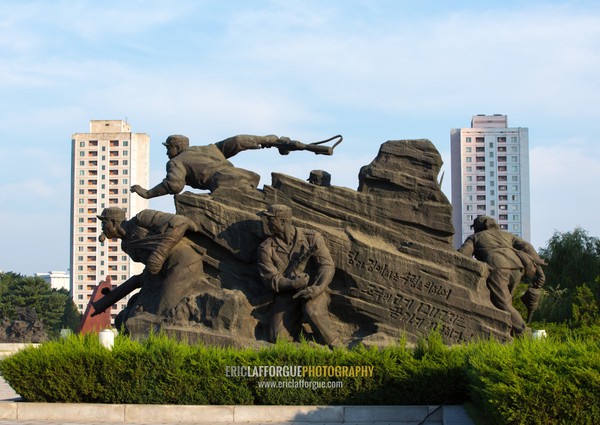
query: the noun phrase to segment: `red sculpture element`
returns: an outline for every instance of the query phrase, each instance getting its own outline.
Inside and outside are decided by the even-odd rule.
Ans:
[[[112,285],[110,276],[107,276],[106,280],[100,282],[93,291],[85,312],[80,323],[78,332],[82,334],[93,332],[94,333],[98,333],[103,330],[111,327],[111,318],[110,309],[108,309],[102,313],[96,315],[92,317],[94,310],[92,307],[92,303],[98,300],[104,296],[104,293],[108,293],[112,289]]]

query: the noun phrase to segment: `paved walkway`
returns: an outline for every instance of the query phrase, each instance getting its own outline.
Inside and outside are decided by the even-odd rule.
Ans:
[[[6,382],[1,376],[0,379],[0,402],[3,401],[15,401],[19,399],[20,399],[20,397]]]

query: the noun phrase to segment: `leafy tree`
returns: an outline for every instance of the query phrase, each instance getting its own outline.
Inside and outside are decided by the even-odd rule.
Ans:
[[[573,324],[578,327],[589,326],[600,323],[600,308],[592,290],[586,283],[576,288],[574,296],[574,300],[572,308]]]
[[[585,321],[592,317],[589,312],[597,309],[600,302],[598,294],[594,295],[594,288],[598,286],[596,278],[600,275],[600,239],[591,236],[580,227],[576,227],[572,232],[555,232],[548,242],[547,246],[539,250],[540,256],[548,263],[544,268],[546,276],[546,294],[535,318],[551,322],[567,322],[572,320],[578,323]],[[573,307],[576,300],[578,310],[574,311]],[[587,285],[587,290],[578,288],[585,284]],[[578,316],[574,317],[575,312]]]
[[[17,308],[34,308],[46,331],[51,338],[59,334],[61,327],[66,326],[71,327],[75,321],[72,315],[66,318],[65,312],[75,308],[68,291],[63,289],[59,290],[53,289],[41,277],[25,276],[11,272],[7,273],[0,273],[0,319],[5,318],[12,320],[18,319]]]

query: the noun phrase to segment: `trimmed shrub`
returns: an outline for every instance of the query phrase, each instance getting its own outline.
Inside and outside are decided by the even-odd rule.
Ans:
[[[474,402],[482,407],[499,424],[600,424],[600,341],[591,339],[568,339],[564,341],[548,338],[539,340],[520,339],[511,344],[484,344],[473,347],[473,352],[469,355],[468,374],[473,387],[471,393]]]
[[[421,343],[416,351],[402,344],[381,349],[359,346],[352,350],[342,349],[331,350],[307,343],[295,344],[282,342],[260,350],[237,350],[179,343],[162,336],[152,336],[141,342],[132,341],[125,337],[118,337],[111,352],[100,345],[95,335],[71,337],[23,350],[0,362],[0,372],[13,388],[27,401],[142,404],[256,404],[271,405],[390,404],[435,404],[466,401],[468,385],[464,371],[465,358],[460,349],[449,349],[443,345],[441,337],[434,335]],[[326,374],[305,372],[301,377],[227,376],[227,368],[233,366],[257,367],[286,366],[314,367],[330,371]],[[339,371],[371,367],[372,374],[349,374],[335,377],[336,366]]]
[[[248,405],[403,405],[463,403],[471,400],[488,419],[500,424],[600,424],[600,342],[596,328],[573,336],[565,332],[542,340],[520,339],[508,344],[486,341],[451,347],[445,346],[440,335],[434,333],[410,349],[403,343],[382,349],[359,346],[352,349],[329,349],[307,343],[297,344],[281,342],[267,348],[238,350],[180,343],[163,336],[152,336],[141,342],[118,336],[112,350],[101,347],[95,335],[75,336],[25,349],[0,362],[0,373],[26,401],[135,404]],[[249,371],[292,366],[304,368],[302,376],[234,376],[230,369]],[[348,373],[336,376],[337,371],[356,371],[356,367],[369,368],[374,373]]]

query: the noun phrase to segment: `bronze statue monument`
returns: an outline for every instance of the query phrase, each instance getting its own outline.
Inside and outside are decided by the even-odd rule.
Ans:
[[[169,159],[166,179],[148,191],[134,184],[131,190],[147,198],[173,193],[176,215],[147,210],[127,221],[122,210],[106,209],[100,217],[106,238],[121,238],[123,251],[147,266],[141,275],[135,276],[94,303],[95,311],[102,311],[136,288],[141,288],[118,319],[130,334],[142,336],[156,328],[189,341],[244,347],[268,344],[279,338],[307,338],[329,346],[358,344],[384,345],[396,343],[401,336],[411,343],[437,329],[447,344],[492,337],[505,342],[524,332],[526,325],[511,306],[511,291],[524,274],[533,280],[524,300],[532,312],[535,308],[543,278],[540,259],[526,242],[501,235],[497,238],[508,243],[506,258],[491,251],[485,236],[500,231],[479,228],[458,252],[453,246],[452,208],[437,179],[443,162],[430,140],[391,140],[382,144],[374,160],[360,169],[357,190],[331,185],[329,172],[311,169],[308,181],[273,172],[271,184],[258,188],[258,176],[251,171],[236,168],[226,159],[243,150],[274,146],[282,155],[298,149],[330,155],[342,136],[309,145],[276,136],[236,136],[213,145],[190,147],[187,137],[174,135],[165,142]],[[206,193],[183,192],[185,185],[210,191]],[[332,148],[321,143],[338,139]]]
[[[122,208],[111,207],[106,209],[98,217],[102,223],[102,233],[99,241],[116,238],[121,240],[121,249],[135,261],[146,265],[143,273],[132,277],[116,289],[105,293],[105,297],[94,303],[95,315],[102,312],[137,288],[142,290],[130,299],[126,309],[119,313],[116,323],[117,327],[126,322],[128,318],[137,313],[145,312],[164,317],[173,316],[180,300],[208,286],[204,277],[202,257],[205,250],[186,237],[186,233],[195,232],[198,228],[194,222],[184,216],[151,210],[143,210],[130,220],[126,220],[125,212]]]
[[[190,146],[188,137],[181,135],[170,135],[163,144],[166,148],[169,159],[166,166],[167,175],[163,181],[150,189],[145,189],[138,185],[133,185],[130,190],[147,199],[168,194],[179,194],[187,184],[193,188],[208,190],[212,192],[222,187],[230,187],[252,189],[256,189],[261,176],[254,172],[235,167],[227,159],[245,150],[275,147],[279,150],[280,154],[285,155],[294,150],[308,150],[317,154],[332,155],[334,147],[322,146],[323,141],[307,145],[289,138],[272,135],[263,136],[245,135],[237,135],[216,143],[203,146]]]
[[[297,335],[302,319],[307,320],[320,341],[330,345],[336,343],[337,337],[327,311],[329,300],[326,290],[335,272],[335,266],[324,239],[317,231],[292,226],[292,209],[285,205],[273,204],[263,214],[267,219],[268,227],[272,235],[258,246],[258,265],[261,281],[275,293],[270,319],[268,338],[272,342],[283,336]],[[307,269],[308,261],[313,261],[313,272],[309,274]]]
[[[512,305],[512,297],[517,286],[522,280],[524,273],[532,278],[531,287],[528,291],[530,299],[525,302],[531,314],[537,305],[539,292],[545,281],[545,277],[540,265],[544,264],[531,244],[520,238],[506,231],[501,230],[495,220],[489,216],[480,215],[475,218],[471,226],[475,233],[467,238],[458,251],[467,256],[473,256],[478,260],[489,264],[490,272],[486,281],[492,303],[498,308],[509,313],[511,318],[513,336],[521,336],[527,329],[526,324],[520,314]]]

